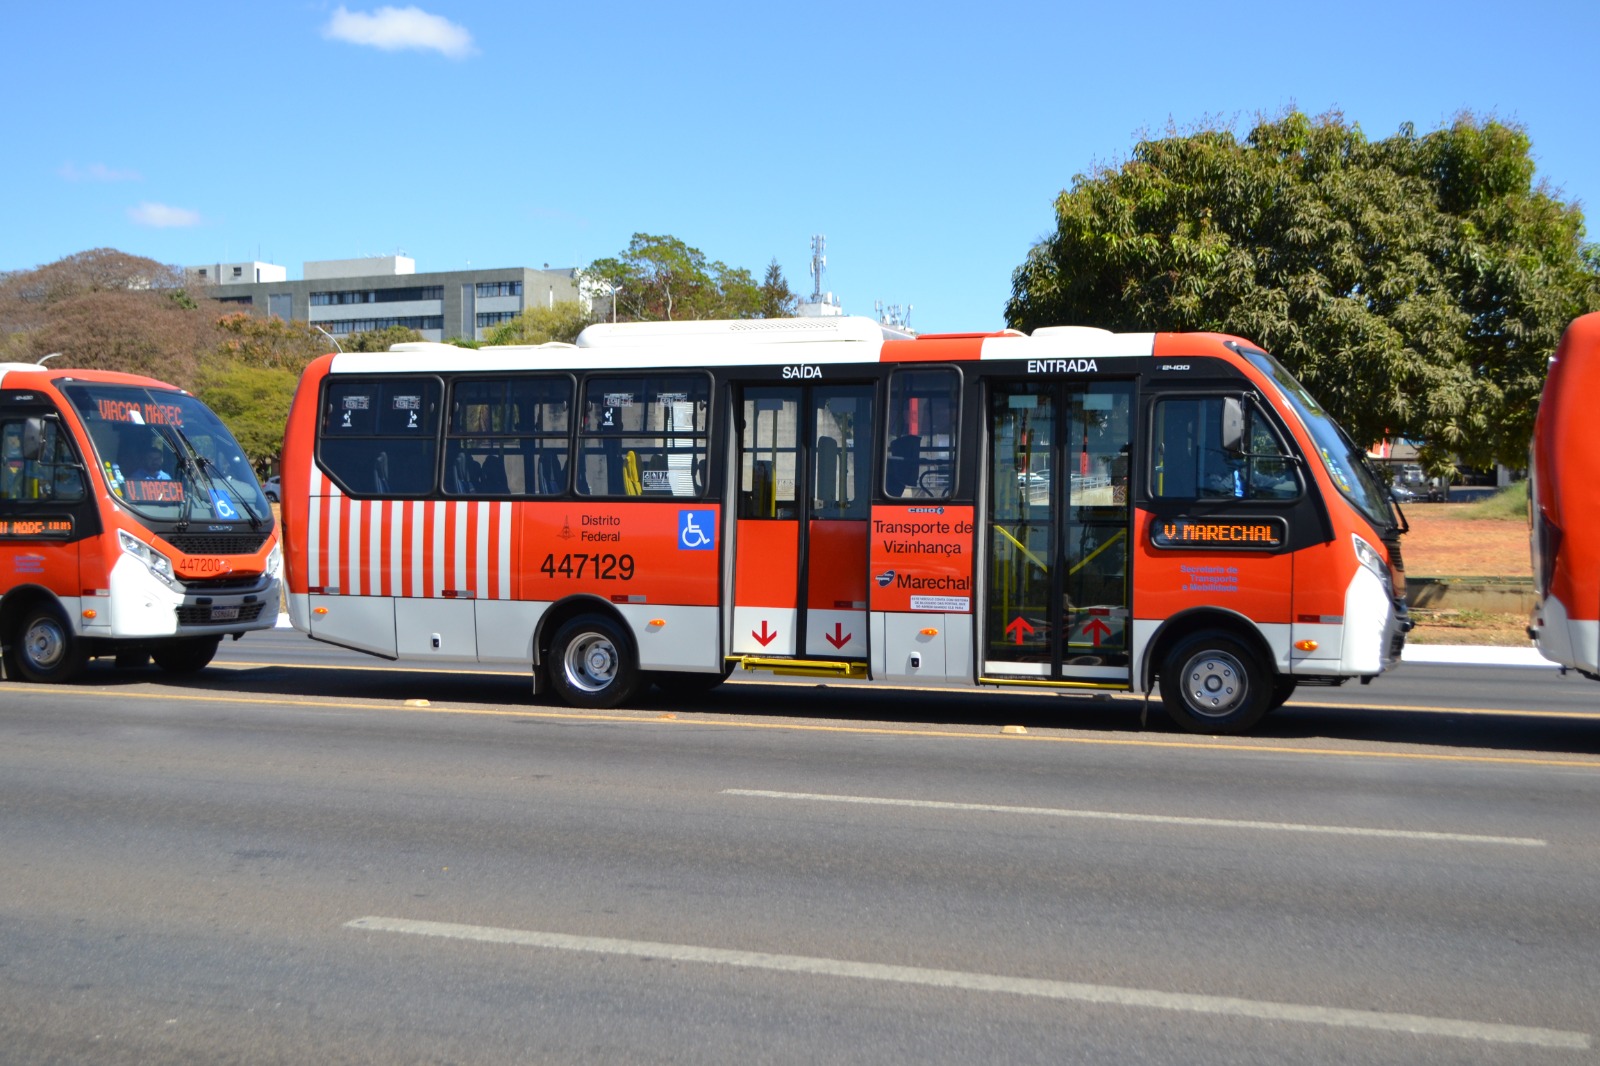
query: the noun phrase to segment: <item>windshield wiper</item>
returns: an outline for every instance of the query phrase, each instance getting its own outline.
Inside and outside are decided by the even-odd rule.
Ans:
[[[174,425],[170,427],[181,441],[185,455],[185,465],[190,466],[195,470],[198,480],[210,491],[215,491],[216,479],[207,469],[216,467],[214,463],[194,446],[181,426]],[[241,493],[234,492],[233,497],[244,508],[253,529],[258,530],[262,527],[262,519]],[[224,480],[232,481],[223,475]]]

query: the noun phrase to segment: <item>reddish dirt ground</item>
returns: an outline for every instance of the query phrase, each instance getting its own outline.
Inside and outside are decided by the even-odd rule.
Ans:
[[[1460,518],[1463,505],[1444,503],[1405,505],[1405,514],[1412,530],[1402,540],[1402,552],[1408,577],[1530,577],[1529,536],[1526,520]]]
[[[1520,519],[1473,519],[1463,517],[1464,504],[1409,504],[1404,509],[1411,528],[1401,543],[1408,578],[1463,577],[1531,578],[1527,521]],[[1527,620],[1523,615],[1447,610],[1412,612],[1417,625],[1408,638],[1413,643],[1512,646],[1529,646],[1525,628]]]

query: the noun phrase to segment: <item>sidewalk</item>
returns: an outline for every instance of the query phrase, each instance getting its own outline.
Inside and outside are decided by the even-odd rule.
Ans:
[[[1451,664],[1556,668],[1555,664],[1545,659],[1533,648],[1450,645],[1424,645],[1408,644],[1403,651],[1403,662],[1431,664]],[[276,625],[278,629],[292,629],[288,614],[280,614]]]
[[[1546,659],[1533,647],[1470,646],[1466,645],[1420,645],[1408,643],[1403,650],[1402,661],[1409,663],[1531,667],[1539,667],[1555,670],[1557,665]]]

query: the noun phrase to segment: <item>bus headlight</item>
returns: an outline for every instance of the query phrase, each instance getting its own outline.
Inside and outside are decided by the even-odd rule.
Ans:
[[[1355,553],[1359,563],[1378,577],[1382,583],[1390,599],[1394,599],[1394,587],[1391,571],[1380,553],[1371,545],[1357,534],[1352,534]]]
[[[275,580],[281,580],[283,558],[280,544],[275,543],[266,560],[266,574]]]
[[[118,529],[118,533],[120,546],[123,552],[141,561],[153,575],[170,587],[176,588],[171,560],[127,531]]]

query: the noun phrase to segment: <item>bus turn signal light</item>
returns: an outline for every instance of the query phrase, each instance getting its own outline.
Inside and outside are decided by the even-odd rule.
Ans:
[[[654,619],[651,619],[648,624],[652,627],[662,627],[666,624],[666,620],[661,618]]]
[[[938,635],[938,629],[931,627],[921,629],[920,631],[921,635],[932,637]]]
[[[1299,650],[1305,652],[1311,652],[1316,650],[1319,646],[1318,641],[1311,639],[1303,639],[1295,643],[1295,647]]]
[[[314,608],[313,614],[321,615],[326,615],[328,612],[328,608],[321,606]]]
[[[92,620],[97,617],[97,612],[93,609],[87,609],[82,612],[82,614],[85,619]]]

